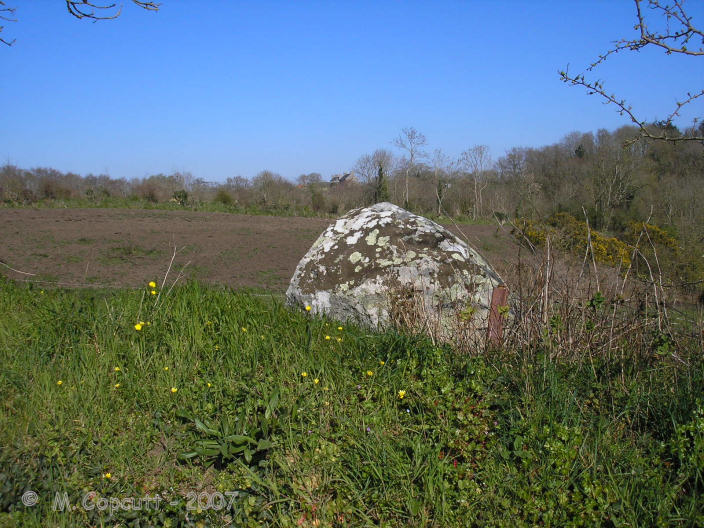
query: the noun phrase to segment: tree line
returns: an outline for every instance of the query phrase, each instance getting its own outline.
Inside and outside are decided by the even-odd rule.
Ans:
[[[627,220],[649,220],[674,228],[683,233],[704,224],[704,181],[704,146],[701,142],[665,143],[640,137],[636,128],[626,126],[612,132],[600,130],[595,133],[571,132],[558,143],[538,148],[515,147],[495,159],[486,145],[472,145],[453,159],[438,148],[428,152],[426,137],[413,128],[405,128],[393,143],[397,149],[382,148],[361,156],[349,170],[353,175],[340,183],[331,183],[318,173],[302,174],[293,182],[272,171],[264,170],[251,179],[236,175],[220,183],[209,182],[184,171],[132,179],[117,179],[104,175],[66,173],[50,168],[24,169],[8,164],[0,169],[0,199],[6,204],[35,202],[40,200],[83,199],[98,201],[110,198],[136,199],[156,203],[172,200],[191,203],[218,202],[229,205],[292,209],[320,214],[340,214],[351,208],[387,200],[424,215],[474,219],[541,218],[557,212],[568,212],[580,218],[586,214],[593,228],[618,231]],[[180,191],[186,192],[186,199],[173,197]]]
[[[272,171],[264,170],[251,179],[235,176],[219,183],[211,183],[187,173],[160,174],[130,180],[90,174],[82,176],[49,168],[22,169],[8,164],[0,169],[0,199],[6,204],[29,204],[43,200],[85,200],[100,203],[111,199],[142,200],[153,203],[178,202],[181,206],[215,203],[243,210],[255,207],[273,212],[287,211],[293,214],[339,215],[352,208],[387,200],[424,215],[479,220],[543,219],[558,212],[565,212],[577,218],[587,220],[594,229],[617,233],[624,230],[630,221],[646,221],[670,230],[682,243],[701,244],[704,238],[704,144],[700,142],[664,142],[642,137],[636,127],[624,126],[614,131],[572,132],[555,144],[538,148],[514,147],[495,159],[486,145],[472,145],[455,157],[450,157],[439,148],[429,151],[426,137],[414,128],[405,128],[392,143],[395,148],[381,148],[361,156],[349,170],[353,175],[333,184],[319,173],[302,174],[293,182]],[[667,125],[669,135],[700,134],[704,129],[681,132],[670,124],[653,124],[653,128]]]

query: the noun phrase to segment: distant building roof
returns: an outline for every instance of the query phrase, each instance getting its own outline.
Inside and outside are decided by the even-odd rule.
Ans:
[[[358,181],[353,172],[349,172],[342,175],[343,176],[336,175],[331,177],[330,184],[342,184],[347,182],[352,183],[357,183]]]

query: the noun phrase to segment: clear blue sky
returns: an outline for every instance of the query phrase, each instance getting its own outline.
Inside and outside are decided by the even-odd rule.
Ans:
[[[163,0],[159,13],[147,12],[126,1],[120,19],[96,23],[72,19],[61,0],[6,0],[17,8],[15,23],[5,23],[4,37],[17,39],[13,47],[0,46],[0,161],[27,167],[47,166],[83,174],[90,172],[128,178],[185,170],[208,181],[221,181],[236,174],[251,177],[266,168],[291,179],[314,170],[325,176],[351,168],[359,156],[390,144],[403,126],[414,126],[428,137],[428,149],[441,148],[452,157],[474,144],[488,144],[495,159],[514,146],[540,146],[558,141],[568,132],[616,128],[628,121],[583,90],[560,83],[557,71],[567,65],[579,72],[614,40],[633,35],[634,11],[631,1],[304,1],[205,1]],[[704,60],[674,57],[647,51],[614,57],[597,71],[608,88],[628,98],[636,111],[649,119],[665,117],[680,94],[704,86]],[[690,11],[704,24],[704,2],[689,0]],[[701,104],[685,114],[684,125],[703,113]]]

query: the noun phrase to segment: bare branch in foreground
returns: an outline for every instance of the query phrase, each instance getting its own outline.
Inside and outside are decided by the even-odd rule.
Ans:
[[[86,0],[66,0],[66,6],[69,13],[73,16],[79,19],[106,20],[116,19],[121,15],[122,9],[122,5],[118,5],[114,3],[95,2]],[[142,8],[151,11],[157,11],[161,5],[152,1],[132,0],[133,3]]]
[[[694,25],[693,17],[688,14],[684,6],[685,0],[674,0],[673,4],[665,3],[660,0],[647,0],[647,8],[656,13],[665,26],[662,30],[651,30],[643,10],[643,0],[634,0],[636,12],[637,23],[633,28],[639,32],[639,37],[634,39],[622,39],[616,42],[613,48],[602,54],[586,70],[591,72],[612,55],[625,51],[639,51],[648,46],[662,48],[666,54],[678,54],[693,57],[704,57],[704,31]],[[590,95],[596,94],[604,100],[604,104],[614,104],[621,115],[626,115],[640,130],[640,137],[672,142],[691,141],[704,141],[704,135],[694,133],[676,134],[669,134],[668,130],[674,130],[672,123],[676,117],[681,117],[680,110],[704,95],[704,89],[687,92],[682,98],[675,103],[675,107],[669,115],[655,127],[636,116],[630,105],[625,100],[607,92],[602,81],[586,79],[584,74],[571,75],[568,68],[558,72],[562,81],[571,85],[584,87]],[[658,128],[661,132],[655,132],[652,128]],[[700,44],[690,45],[699,41]]]

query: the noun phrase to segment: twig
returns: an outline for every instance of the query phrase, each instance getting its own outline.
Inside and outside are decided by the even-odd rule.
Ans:
[[[24,272],[13,268],[8,265],[1,260],[0,261],[0,265],[1,265],[14,272],[25,275],[32,276],[36,276],[36,274],[27,272]]]
[[[548,318],[549,294],[549,290],[551,271],[551,255],[550,238],[548,235],[546,238],[546,261],[545,278],[543,288],[543,294],[542,313],[543,324],[547,326]]]
[[[586,225],[587,229],[587,235],[588,247],[591,251],[592,261],[594,269],[595,278],[597,285],[597,291],[600,291],[600,286],[599,281],[598,270],[596,265],[595,256],[592,243],[591,235],[591,231],[587,214],[585,209],[582,207],[585,218]]]

